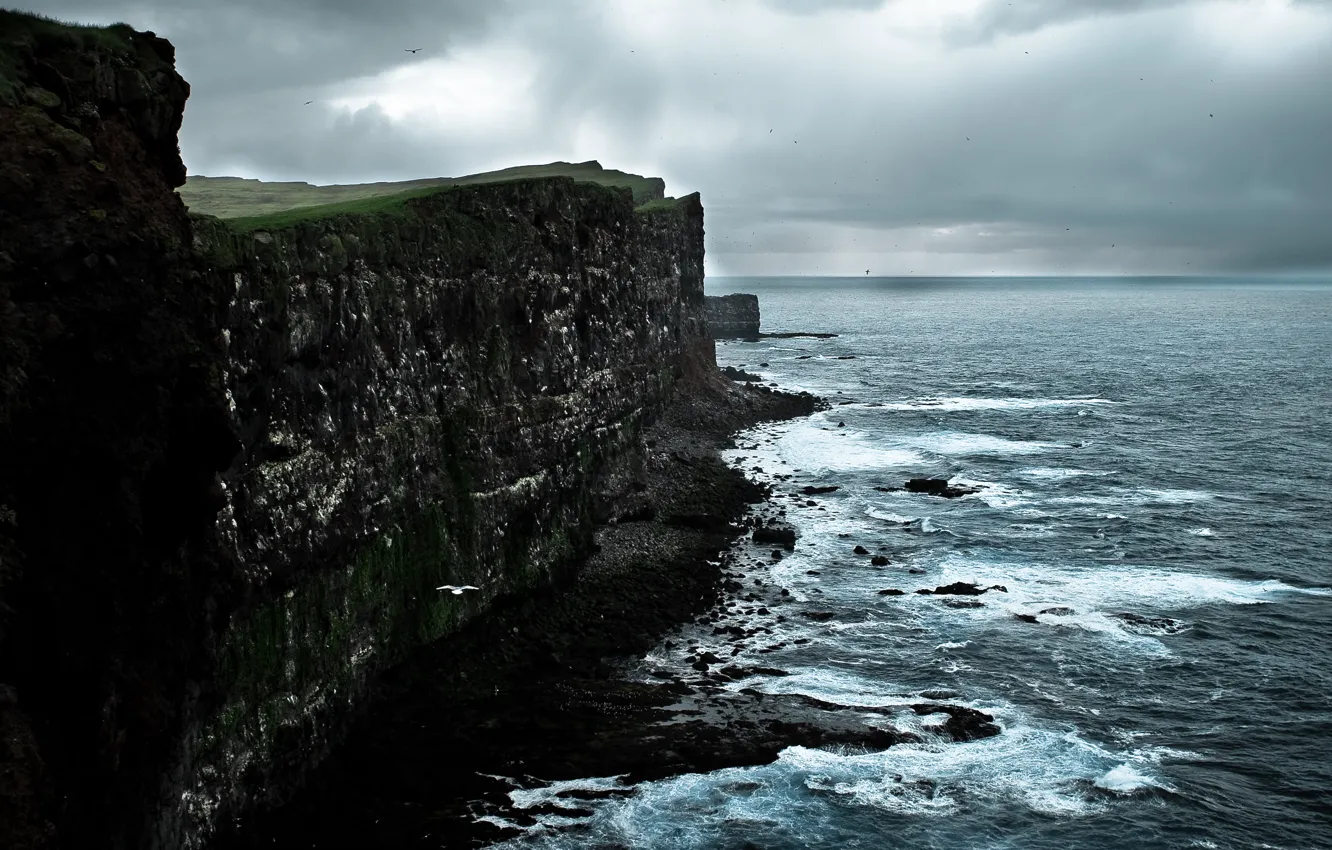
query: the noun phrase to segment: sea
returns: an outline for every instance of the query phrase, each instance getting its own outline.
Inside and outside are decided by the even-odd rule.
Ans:
[[[1003,731],[987,739],[956,744],[937,735],[877,752],[787,748],[772,765],[681,776],[637,786],[634,794],[581,803],[595,812],[570,831],[559,816],[546,814],[510,847],[591,848],[917,848],[1007,850],[1050,848],[1332,848],[1332,281],[1240,279],[944,278],[718,278],[707,281],[709,294],[752,293],[760,298],[763,332],[819,332],[837,335],[718,342],[718,359],[786,390],[808,390],[830,400],[826,411],[742,433],[726,459],[771,485],[800,536],[794,551],[764,568],[768,583],[836,615],[826,623],[787,617],[762,655],[737,658],[790,673],[735,681],[730,687],[803,694],[848,707],[880,708],[942,697],[992,714]],[[646,680],[652,670],[687,670],[680,645],[717,643],[712,626],[690,625],[624,671]],[[617,787],[615,776],[513,790],[514,805],[538,811],[563,791]],[[915,477],[944,478],[979,492],[949,499],[896,489]],[[955,582],[999,586],[957,608],[953,599],[913,592]],[[876,569],[851,549],[862,544],[892,561]],[[841,488],[810,499],[799,493],[804,486]],[[772,547],[753,547],[745,563],[760,563]]]

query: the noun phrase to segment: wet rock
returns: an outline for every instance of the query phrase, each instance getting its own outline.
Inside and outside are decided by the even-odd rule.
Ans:
[[[975,584],[964,582],[956,582],[951,584],[937,587],[933,590],[923,589],[916,591],[918,594],[951,595],[966,595],[970,596],[979,595],[985,593],[990,588],[982,588]]]
[[[904,486],[908,492],[918,493],[946,498],[955,498],[980,492],[980,487],[960,487],[950,486],[947,479],[914,478],[907,481]]]
[[[1022,613],[1018,613],[1014,615],[1017,620],[1033,624],[1038,622],[1036,615]]]
[[[858,545],[853,548],[853,553],[859,555],[869,555],[870,551],[862,545]]]
[[[1045,615],[1060,616],[1070,616],[1075,614],[1075,610],[1065,606],[1056,606],[1043,609],[1038,613]]]
[[[796,531],[792,526],[784,525],[768,525],[756,528],[751,536],[755,543],[773,543],[781,545],[790,550],[794,549],[796,538]]]
[[[1109,615],[1121,621],[1124,630],[1139,634],[1153,636],[1176,634],[1186,630],[1187,625],[1177,620],[1166,617],[1150,617],[1129,612],[1122,612]]]
[[[912,704],[912,708],[918,716],[923,716],[938,713],[947,713],[950,719],[944,724],[943,729],[956,742],[974,741],[995,736],[1001,732],[1000,727],[994,723],[993,716],[969,707],[940,703]]]
[[[738,382],[762,382],[762,377],[745,371],[741,369],[727,366],[720,369],[721,373],[726,377]]]
[[[944,606],[961,609],[978,608],[985,607],[985,603],[974,599],[964,599],[946,598],[940,601]]]
[[[814,621],[822,622],[832,620],[835,616],[835,612],[825,611],[803,611],[801,616]]]
[[[870,563],[875,566],[886,566],[890,564],[890,559],[885,556],[880,555],[874,555],[871,559]]]
[[[835,492],[839,490],[840,486],[836,485],[820,486],[812,486],[807,486],[802,489],[803,494],[808,495],[820,495]]]
[[[905,595],[905,592],[896,588],[890,588],[878,591],[878,595],[885,596],[900,596]]]

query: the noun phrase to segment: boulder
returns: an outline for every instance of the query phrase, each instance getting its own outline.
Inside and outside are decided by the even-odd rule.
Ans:
[[[950,486],[948,479],[914,478],[905,482],[904,489],[910,492],[947,498],[955,498],[980,492],[980,488],[970,487]]]

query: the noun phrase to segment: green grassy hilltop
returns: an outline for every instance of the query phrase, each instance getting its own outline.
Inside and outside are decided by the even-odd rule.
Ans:
[[[635,202],[641,205],[661,200],[664,195],[664,181],[604,168],[596,160],[582,163],[557,162],[541,165],[528,165],[454,178],[431,178],[407,181],[318,186],[303,182],[266,182],[247,178],[192,176],[177,191],[191,212],[233,220],[242,227],[262,219],[267,226],[280,226],[300,219],[341,213],[372,212],[395,206],[407,199],[449,187],[530,178],[563,176],[607,186],[631,188]]]

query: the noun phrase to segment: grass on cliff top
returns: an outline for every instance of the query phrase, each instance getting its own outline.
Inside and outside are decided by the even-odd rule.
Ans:
[[[345,214],[364,214],[405,211],[407,200],[432,194],[442,190],[438,187],[429,187],[409,191],[356,198],[335,203],[281,210],[261,215],[236,217],[223,219],[226,225],[238,232],[282,229],[305,221]],[[190,208],[191,214],[198,211],[194,208]]]
[[[562,176],[606,186],[630,188],[637,203],[649,202],[662,197],[664,181],[604,168],[594,161],[582,163],[555,162],[543,165],[520,166],[455,178],[433,178],[409,181],[317,186],[302,182],[266,182],[243,178],[190,176],[178,192],[191,211],[231,220],[251,218],[308,208],[306,215],[315,214],[314,206],[320,208],[318,215],[327,214],[324,208],[383,196],[415,197],[427,191],[449,187],[532,178]],[[344,211],[365,211],[358,207]]]
[[[20,79],[22,57],[33,52],[40,43],[44,51],[63,48],[78,50],[89,49],[122,54],[132,53],[134,49],[130,41],[135,30],[122,22],[105,27],[67,23],[39,14],[19,11],[0,7],[0,102],[15,103]]]

